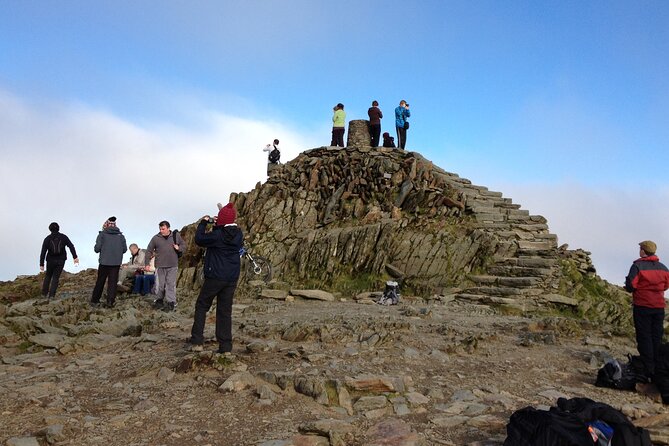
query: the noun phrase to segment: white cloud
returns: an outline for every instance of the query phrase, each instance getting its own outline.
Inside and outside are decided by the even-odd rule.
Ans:
[[[5,248],[6,260],[0,267],[0,280],[9,280],[20,274],[32,274],[38,271],[39,251],[50,221],[57,221],[76,246],[83,267],[97,267],[97,256],[92,250],[97,233],[106,218],[114,214],[128,241],[144,246],[157,231],[157,223],[166,218],[176,229],[191,223],[204,214],[216,212],[216,202],[225,202],[231,192],[250,191],[257,182],[265,180],[266,155],[261,148],[277,136],[282,140],[284,162],[294,157],[309,143],[305,137],[277,122],[259,122],[204,109],[191,111],[201,116],[197,131],[165,122],[141,126],[107,112],[79,105],[31,104],[0,90],[0,150],[3,160],[0,170],[3,184],[0,200],[3,212],[0,218],[0,244]],[[66,270],[73,270],[72,262],[68,262]]]

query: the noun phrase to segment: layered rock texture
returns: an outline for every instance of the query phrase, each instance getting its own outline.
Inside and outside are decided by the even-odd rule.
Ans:
[[[616,305],[625,303],[628,297],[617,288],[603,285],[597,289],[591,282],[604,283],[597,277],[587,252],[558,247],[558,237],[550,232],[546,219],[523,209],[510,198],[439,167],[416,152],[369,146],[368,121],[351,121],[347,148],[323,147],[305,151],[296,158],[272,171],[269,179],[249,192],[232,194],[230,199],[238,209],[238,222],[246,232],[246,241],[254,253],[270,258],[277,278],[295,285],[333,290],[352,295],[381,288],[385,280],[392,278],[400,280],[403,291],[425,296],[440,295],[522,311],[548,306],[577,307],[583,301],[580,311],[601,314],[610,321],[626,317],[626,311],[618,311]],[[191,250],[184,259],[180,285],[186,287],[196,286],[202,253],[190,242]],[[183,229],[184,236],[192,237],[194,225]],[[592,294],[605,295],[606,299],[590,302]]]

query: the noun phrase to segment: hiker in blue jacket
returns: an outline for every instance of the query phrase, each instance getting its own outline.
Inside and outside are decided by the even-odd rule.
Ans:
[[[398,148],[405,149],[406,143],[406,134],[409,127],[408,119],[411,115],[409,108],[409,104],[405,100],[401,100],[399,106],[395,110],[396,125],[397,139],[398,137],[397,146]]]

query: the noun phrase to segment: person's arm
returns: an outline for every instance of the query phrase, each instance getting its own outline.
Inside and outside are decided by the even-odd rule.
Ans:
[[[625,291],[632,292],[636,291],[636,287],[639,270],[637,265],[633,264],[631,267],[625,282]]]
[[[152,257],[154,257],[155,253],[154,254],[155,248],[155,244],[154,239],[153,237],[150,241],[149,245],[147,246],[145,258],[144,262],[144,266],[148,266]]]
[[[98,237],[97,235],[96,242],[94,248],[94,252],[99,253],[101,252],[102,242],[103,237],[103,233],[101,232],[99,232]]]
[[[39,264],[41,272],[42,271],[44,271],[44,265],[46,253],[48,249],[48,238],[45,238],[41,249]]]
[[[267,144],[263,149],[264,152],[269,152],[273,149],[272,146],[273,145]]]
[[[126,240],[124,235],[122,233],[121,236],[123,249],[122,252],[123,253],[127,252],[128,249]]]
[[[378,113],[380,119],[384,118],[383,117],[383,114],[381,110],[379,108]]]
[[[70,237],[64,236],[66,241],[66,245],[70,251],[71,254],[73,258],[74,263],[78,265],[79,261],[76,251],[76,250],[73,244],[69,238]]]
[[[177,251],[178,251],[182,253],[186,252],[187,246],[184,240],[181,236],[181,232],[177,232],[176,242],[177,246]]]
[[[213,246],[216,239],[215,235],[211,232],[207,233],[206,231],[206,227],[208,223],[207,216],[205,216],[200,222],[197,227],[195,235],[195,241],[198,246],[204,247],[208,247]]]
[[[409,108],[407,108],[403,109],[405,110],[405,115],[407,118],[411,116],[411,112],[410,112]]]

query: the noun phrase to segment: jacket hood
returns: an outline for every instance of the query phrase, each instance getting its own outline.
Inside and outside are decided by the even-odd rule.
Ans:
[[[103,233],[112,234],[121,234],[121,232],[119,228],[117,227],[109,227],[99,232]]]

